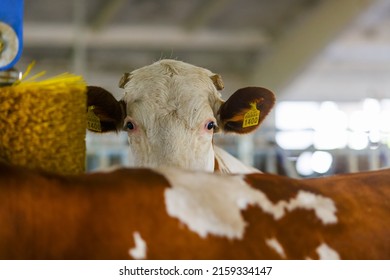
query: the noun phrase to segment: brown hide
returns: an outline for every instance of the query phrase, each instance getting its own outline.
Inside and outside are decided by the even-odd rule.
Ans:
[[[390,259],[390,170],[354,174],[307,180],[297,180],[268,174],[252,174],[243,177],[247,183],[265,193],[271,201],[287,200],[294,197],[299,190],[305,190],[334,199],[337,209],[338,223],[325,225],[315,217],[314,211],[296,209],[277,220],[257,207],[250,207],[242,212],[247,225],[243,239],[229,239],[212,235],[202,238],[177,219],[167,215],[164,193],[169,186],[168,180],[154,171],[145,169],[124,169],[108,173],[99,173],[68,177],[32,171],[0,164],[0,259],[130,259],[129,250],[135,246],[133,233],[138,231],[147,244],[147,257],[151,259],[278,259],[282,257],[265,243],[265,239],[276,238],[282,245],[287,259],[319,258],[314,248],[324,242],[339,253],[340,257],[346,259]],[[189,180],[194,180],[193,173],[188,172]],[[233,176],[229,175],[211,175],[216,176]]]

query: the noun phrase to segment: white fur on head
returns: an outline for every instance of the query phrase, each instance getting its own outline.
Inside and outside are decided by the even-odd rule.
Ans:
[[[131,78],[124,85],[127,116],[124,125],[128,122],[134,123],[134,128],[128,131],[131,151],[134,157],[135,166],[153,167],[164,166],[171,166],[199,170],[214,171],[214,152],[212,143],[213,131],[208,131],[204,126],[210,121],[216,122],[216,114],[223,101],[211,78],[215,74],[206,69],[175,60],[162,60],[150,65],[136,70],[131,73]]]

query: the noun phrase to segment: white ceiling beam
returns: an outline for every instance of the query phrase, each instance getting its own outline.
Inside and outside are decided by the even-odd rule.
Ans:
[[[219,14],[219,12],[232,0],[213,0],[211,1],[207,1],[201,2],[200,6],[189,16],[184,25],[187,30],[198,30],[205,27],[214,17]]]
[[[49,24],[26,22],[24,29],[24,41],[25,47],[71,47],[76,36],[83,36],[88,47],[101,48],[120,48],[154,50],[168,49],[179,50],[234,51],[256,50],[264,46],[268,41],[267,37],[259,31],[251,31],[229,32],[205,30],[201,30],[190,32],[174,27],[150,26],[111,26],[97,32],[90,29],[80,30],[77,33],[72,26],[67,24]]]
[[[270,43],[269,50],[266,57],[261,57],[252,73],[250,80],[252,83],[259,84],[272,89],[277,92],[281,90],[298,74],[305,68],[312,59],[354,19],[371,4],[375,1],[373,0],[326,0],[318,3],[318,6],[314,7],[303,17],[294,26],[290,26],[288,31],[273,43]]]
[[[106,26],[124,5],[125,4],[125,0],[109,0],[111,1],[106,1],[100,9],[96,14],[91,21],[90,26],[92,29],[96,30],[100,30],[105,28]]]

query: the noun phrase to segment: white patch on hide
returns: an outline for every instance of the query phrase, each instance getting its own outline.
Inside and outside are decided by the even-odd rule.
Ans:
[[[209,234],[213,234],[219,236],[225,236],[229,238],[241,238],[244,232],[245,222],[241,215],[239,197],[244,197],[249,194],[241,193],[246,191],[246,187],[244,181],[239,177],[224,178],[218,175],[214,175],[198,172],[192,173],[192,176],[184,176],[191,174],[176,170],[169,175],[164,171],[173,187],[165,190],[165,198],[168,215],[177,218],[189,227],[193,231],[198,233],[201,237],[205,237]]]
[[[318,247],[317,247],[316,251],[319,256],[319,259],[322,260],[340,260],[340,256],[339,256],[338,252],[328,246],[327,244],[323,243]]]
[[[286,206],[286,207],[290,212],[297,208],[301,208],[309,210],[313,209],[317,217],[325,224],[337,223],[337,218],[335,214],[336,210],[336,207],[334,203],[331,199],[306,191],[299,191],[296,198],[291,200]]]
[[[129,252],[130,256],[134,259],[138,259],[138,260],[142,259],[146,259],[147,246],[145,241],[142,238],[139,233],[140,232],[134,232],[133,234],[135,245],[135,247],[129,250]]]
[[[243,180],[242,176],[236,175],[231,175],[213,174],[201,172],[193,172],[176,169],[163,168],[158,171],[165,176],[170,183],[172,187],[165,190],[165,200],[167,211],[169,215],[178,219],[189,227],[189,229],[197,233],[203,238],[210,234],[226,237],[230,239],[236,238],[241,239],[244,234],[246,223],[241,214],[241,210],[245,210],[250,205],[257,206],[267,213],[273,216],[276,221],[285,215],[286,210],[291,211],[298,208],[302,208],[308,210],[313,210],[317,216],[324,224],[337,222],[337,218],[335,214],[336,209],[332,200],[328,198],[310,193],[306,191],[299,191],[296,198],[286,201],[281,201],[274,203],[261,191],[251,187]]]
[[[276,252],[283,258],[286,258],[284,250],[282,246],[278,241],[277,239],[273,238],[269,239],[266,239],[266,244]]]

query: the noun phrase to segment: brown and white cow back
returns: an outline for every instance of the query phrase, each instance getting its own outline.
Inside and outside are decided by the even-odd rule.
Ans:
[[[64,177],[52,174],[35,172],[0,164],[0,259],[390,259],[390,170],[379,171],[306,180],[297,180],[268,174],[226,175],[170,169],[124,169],[113,172]]]

